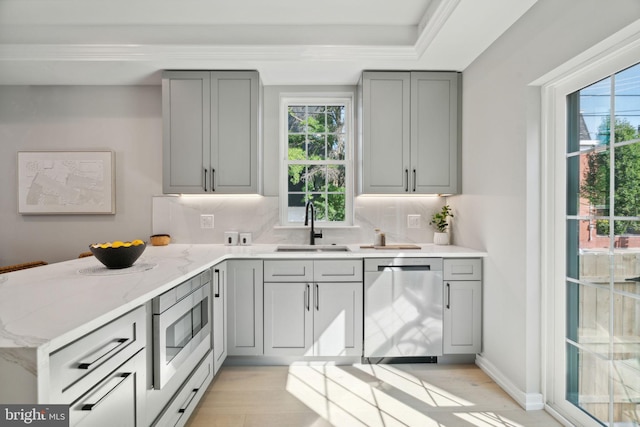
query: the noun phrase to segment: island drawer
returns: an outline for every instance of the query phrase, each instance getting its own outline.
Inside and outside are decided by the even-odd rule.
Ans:
[[[443,264],[443,274],[444,280],[482,280],[482,259],[478,258],[463,258],[453,259],[445,258]]]
[[[71,403],[100,381],[111,372],[134,355],[146,345],[146,311],[144,307],[139,307],[63,347],[51,354],[49,359],[50,375],[50,403]]]
[[[264,260],[264,282],[309,282],[313,280],[313,260]]]

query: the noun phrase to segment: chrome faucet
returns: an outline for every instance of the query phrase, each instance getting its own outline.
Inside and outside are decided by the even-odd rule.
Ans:
[[[309,225],[309,207],[311,211],[311,216],[310,239],[310,245],[315,245],[315,239],[323,237],[322,231],[318,232],[315,232],[314,228],[315,212],[315,208],[312,201],[308,201],[305,208],[305,219],[304,224],[305,226]]]

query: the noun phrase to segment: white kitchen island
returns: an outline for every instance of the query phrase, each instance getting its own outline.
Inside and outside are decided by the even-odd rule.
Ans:
[[[481,258],[486,256],[485,252],[453,246],[420,245],[421,249],[403,250],[381,249],[361,249],[359,244],[349,245],[349,252],[276,252],[277,245],[230,246],[201,244],[172,244],[161,247],[148,246],[133,268],[122,270],[106,270],[93,256],[5,274],[0,279],[0,403],[50,403],[50,354],[112,321],[146,304],[155,297],[197,274],[223,261],[230,259],[294,259],[317,258],[337,259],[387,257]],[[142,266],[141,271],[136,271],[135,266]]]

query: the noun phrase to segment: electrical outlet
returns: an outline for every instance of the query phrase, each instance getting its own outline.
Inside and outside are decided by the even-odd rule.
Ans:
[[[212,214],[204,214],[200,215],[200,227],[203,229],[213,229],[214,227],[214,215]]]
[[[413,214],[415,215],[408,215],[407,218],[408,222],[407,225],[411,230],[411,228],[416,229],[421,227],[421,215],[417,214]]]

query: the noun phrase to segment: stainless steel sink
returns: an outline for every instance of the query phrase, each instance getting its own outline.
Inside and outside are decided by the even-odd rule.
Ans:
[[[347,246],[337,245],[281,245],[276,248],[276,252],[347,252],[351,250]]]

